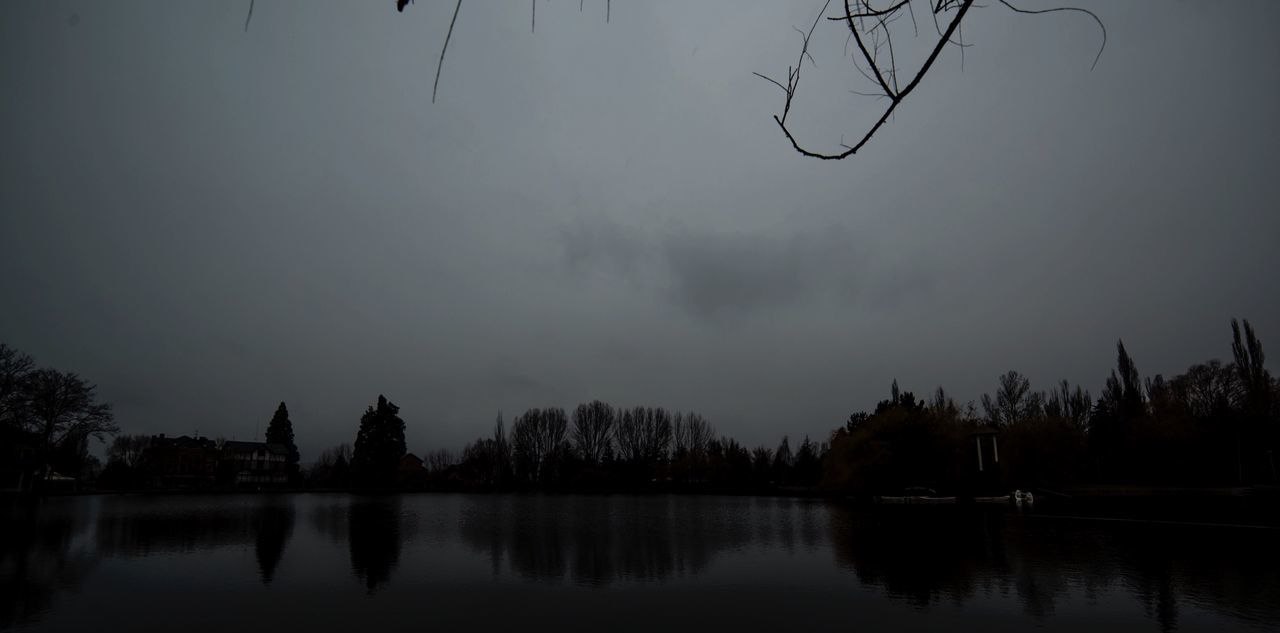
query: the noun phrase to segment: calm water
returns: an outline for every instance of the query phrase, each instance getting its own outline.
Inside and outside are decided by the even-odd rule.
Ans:
[[[0,628],[39,631],[337,631],[447,627],[597,630],[944,630],[1022,631],[1035,627],[1047,630],[1277,630],[1280,626],[1280,530],[1071,520],[1005,510],[976,512],[947,508],[902,508],[874,513],[815,501],[761,498],[412,495],[408,496],[282,495],[185,497],[85,497],[49,499],[34,507],[5,507],[0,552]]]

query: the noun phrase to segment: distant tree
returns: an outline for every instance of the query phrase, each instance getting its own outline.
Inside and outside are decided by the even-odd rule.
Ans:
[[[654,463],[665,461],[668,457],[673,435],[672,415],[661,406],[648,410],[645,428],[645,457],[647,462]]]
[[[22,429],[25,424],[23,412],[25,406],[27,379],[35,367],[34,360],[29,356],[0,342],[0,428]]]
[[[1177,396],[1185,405],[1193,416],[1203,419],[1224,418],[1230,415],[1236,402],[1241,399],[1241,386],[1234,365],[1224,365],[1218,360],[1212,360],[1193,365],[1184,373],[1171,381],[1171,386]]]
[[[794,462],[794,457],[791,449],[789,445],[789,439],[785,434],[782,438],[778,448],[774,451],[772,467],[773,475],[773,479],[777,484],[781,485],[790,483],[792,466]]]
[[[667,458],[673,435],[673,428],[671,416],[665,409],[637,406],[622,412],[616,434],[619,456],[624,462],[643,465],[652,465]]]
[[[54,459],[72,453],[83,454],[83,448],[90,436],[104,442],[106,435],[116,433],[119,429],[114,423],[110,405],[96,402],[96,387],[73,373],[62,372],[52,369],[38,369],[30,372],[25,381],[25,415],[40,444],[46,477],[51,471]]]
[[[871,415],[865,411],[861,411],[851,414],[844,425],[844,429],[851,433],[855,431],[869,420]]]
[[[677,458],[687,456],[702,457],[707,452],[708,446],[715,436],[715,432],[712,426],[702,415],[694,412],[676,414],[674,428],[674,451]]]
[[[151,442],[151,437],[144,434],[123,434],[115,436],[106,453],[108,463],[117,462],[129,468],[137,468],[141,466],[145,453]]]
[[[757,485],[766,485],[773,481],[773,451],[764,446],[759,446],[752,451],[752,464],[753,478]]]
[[[406,451],[404,435],[404,421],[397,415],[400,408],[389,402],[383,395],[379,395],[376,406],[370,406],[361,418],[360,427],[354,446],[351,467],[357,482],[366,485],[385,486],[394,483],[396,466]]]
[[[424,454],[424,463],[427,470],[431,475],[440,475],[444,473],[453,466],[459,462],[454,453],[446,449],[441,448]]]
[[[299,452],[295,443],[293,428],[285,402],[280,402],[268,426],[265,437],[268,443],[277,443],[286,446],[288,450],[287,465],[291,474],[296,474],[300,457]]]
[[[793,483],[802,486],[812,486],[817,483],[821,475],[821,462],[820,447],[806,436],[796,452],[793,462]]]
[[[1242,481],[1246,478],[1246,468],[1255,471],[1252,475],[1260,475],[1268,471],[1271,479],[1275,478],[1274,453],[1276,438],[1280,434],[1270,420],[1272,410],[1271,401],[1273,386],[1272,378],[1264,365],[1265,357],[1261,343],[1248,320],[1243,321],[1243,338],[1240,325],[1236,319],[1232,319],[1233,342],[1232,349],[1242,397],[1240,421],[1236,429],[1238,479]],[[1271,450],[1267,466],[1262,466],[1263,456],[1267,450]]]
[[[309,482],[313,485],[325,487],[344,487],[350,484],[349,474],[352,451],[350,444],[344,443],[324,450],[321,452],[307,474]]]
[[[1142,380],[1135,363],[1125,348],[1122,341],[1117,341],[1117,367],[1106,381],[1103,392],[1095,406],[1089,425],[1089,445],[1097,464],[1099,475],[1109,479],[1130,479],[1134,476],[1132,463],[1124,458],[1122,454],[1132,435],[1132,428],[1146,415],[1146,405]]]
[[[945,391],[942,386],[938,386],[928,406],[930,413],[939,419],[954,422],[959,421],[962,415],[962,411],[956,403]]]
[[[557,474],[557,468],[568,447],[567,439],[568,423],[564,410],[556,406],[545,409],[530,409],[514,420],[512,432],[512,446],[517,474],[526,482],[537,486],[551,483]]]
[[[1031,393],[1029,380],[1015,371],[1010,371],[1000,377],[1000,385],[994,400],[984,393],[981,401],[989,424],[996,427],[1009,426],[1036,416],[1041,405],[1039,394]]]
[[[723,458],[723,446],[715,440],[715,430],[703,416],[695,412],[675,414],[671,471],[673,478],[680,480],[701,480],[705,478],[712,456],[713,443],[718,458]]]
[[[1047,417],[1062,419],[1083,430],[1086,428],[1093,404],[1091,394],[1077,385],[1073,391],[1068,380],[1062,380],[1059,384],[1057,389],[1044,397],[1044,412]]]
[[[586,463],[592,465],[600,465],[603,461],[612,441],[613,428],[615,423],[616,413],[614,408],[598,399],[588,403],[579,404],[573,414],[573,428],[572,437],[574,446],[580,458]]]

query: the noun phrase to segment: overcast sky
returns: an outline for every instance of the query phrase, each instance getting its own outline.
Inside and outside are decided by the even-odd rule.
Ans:
[[[594,399],[701,411],[722,431],[751,444],[826,433],[855,410],[873,407],[894,380],[921,395],[942,384],[962,403],[994,390],[999,373],[1017,368],[1043,389],[1064,377],[1098,393],[1122,337],[1144,374],[1181,372],[1194,362],[1230,356],[1230,317],[1247,317],[1280,356],[1280,37],[1280,2],[1079,1],[1104,19],[1110,40],[1095,70],[1089,70],[1102,35],[1085,15],[1016,15],[998,5],[972,11],[966,21],[964,58],[952,47],[861,154],[837,163],[794,154],[770,117],[782,107],[781,91],[750,73],[784,77],[821,2],[711,2],[615,0],[608,25],[603,0],[537,2],[537,32],[530,33],[530,3],[466,2],[458,18],[434,105],[431,84],[453,3],[421,0],[399,15],[392,2],[258,1],[247,33],[244,2],[68,2],[12,0],[0,11],[0,341],[96,382],[124,431],[251,438],[287,400],[304,461],[355,434],[361,412],[382,392],[402,407],[410,451],[454,448],[489,429],[496,414]],[[851,67],[840,24],[820,23],[791,120],[802,141],[827,151],[858,137],[886,104],[853,93],[871,88]]]

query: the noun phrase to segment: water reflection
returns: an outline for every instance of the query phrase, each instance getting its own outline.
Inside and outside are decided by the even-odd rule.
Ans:
[[[476,552],[488,557],[494,576],[508,570],[525,579],[549,582],[568,580],[580,585],[605,586],[617,581],[654,581],[700,574],[720,553],[752,547],[793,551],[798,541],[813,549],[821,539],[819,521],[814,515],[823,511],[817,504],[781,499],[716,499],[713,505],[698,497],[496,497],[483,498],[464,509],[459,525],[462,540]]]
[[[389,581],[393,570],[399,562],[402,538],[401,499],[397,496],[378,499],[357,499],[350,502],[348,536],[352,571],[358,579],[362,580],[370,593]]]
[[[312,510],[312,526],[320,533],[328,537],[333,543],[345,546],[349,554],[351,573],[371,594],[391,580],[392,571],[398,566],[402,545],[412,539],[416,522],[406,519],[401,496],[396,495],[353,497],[319,505]]]
[[[256,536],[255,545],[255,552],[263,585],[270,584],[282,557],[287,543],[292,534],[295,517],[295,511],[292,503],[287,501],[274,500],[254,512],[254,520]]]
[[[57,500],[15,503],[3,509],[2,518],[4,533],[0,541],[0,597],[0,630],[27,620],[51,608],[59,592],[76,589],[96,565],[96,558],[84,548],[78,537],[84,533],[90,521],[89,509],[78,504],[68,508]]]
[[[1280,590],[1280,546],[1272,530],[1154,526],[1137,522],[1106,522],[1011,515],[1002,511],[962,511],[919,508],[870,513],[832,505],[829,513],[832,548],[839,562],[854,572],[863,585],[880,589],[886,596],[923,609],[940,602],[965,603],[979,595],[1014,593],[1023,612],[1039,622],[1053,615],[1060,600],[1076,594],[1095,604],[1103,594],[1119,591],[1131,594],[1164,632],[1177,629],[1181,601],[1258,624],[1280,619],[1280,603],[1264,592]]]
[[[574,598],[620,596],[637,584],[681,583],[677,594],[746,587],[765,599],[785,601],[797,596],[827,596],[807,605],[828,621],[841,621],[868,596],[893,618],[944,613],[958,605],[1008,604],[999,611],[1029,626],[1061,624],[1098,604],[1166,631],[1212,624],[1225,628],[1280,622],[1280,542],[1275,531],[1072,520],[1006,512],[904,507],[875,513],[836,504],[780,499],[681,497],[398,496],[282,495],[193,498],[69,498],[3,508],[5,538],[0,539],[0,628],[35,623],[47,615],[79,610],[78,601],[106,590],[95,577],[126,578],[140,592],[163,591],[222,568],[245,571],[213,581],[227,609],[262,609],[264,590],[309,596],[314,583],[337,577],[390,604],[421,599],[425,586],[452,587],[480,602],[509,600],[513,590],[528,596],[564,595],[563,588],[585,592]],[[549,594],[526,583],[560,586]],[[116,608],[98,600],[90,609]],[[123,611],[102,617],[129,618]],[[357,608],[340,600],[337,609]],[[306,568],[307,574],[282,572]]]

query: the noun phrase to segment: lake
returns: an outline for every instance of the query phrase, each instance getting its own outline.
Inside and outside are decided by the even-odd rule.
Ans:
[[[1072,519],[1013,508],[862,508],[815,500],[751,497],[281,494],[277,495],[64,497],[4,506],[0,559],[0,628],[28,631],[362,631],[444,627],[473,629],[824,631],[879,630],[1071,631],[1276,630],[1280,625],[1280,529]]]

